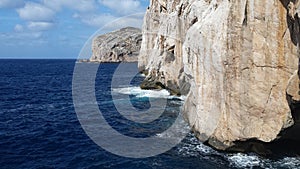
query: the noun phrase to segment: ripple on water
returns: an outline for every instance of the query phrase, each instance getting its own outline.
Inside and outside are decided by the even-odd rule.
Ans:
[[[279,159],[266,159],[253,154],[231,153],[230,154],[219,152],[201,143],[190,132],[187,136],[181,143],[166,153],[154,157],[143,159],[131,159],[117,156],[107,152],[97,145],[89,138],[81,127],[78,121],[74,110],[72,98],[72,75],[75,61],[51,60],[32,60],[26,61],[6,60],[1,60],[0,65],[1,69],[0,74],[0,157],[1,168],[142,168],[203,168],[207,169],[224,168],[269,168],[273,169],[282,168],[300,168],[300,157],[283,157]],[[172,107],[180,106],[184,97],[180,98],[176,97],[172,98],[167,91],[146,91],[142,90],[137,87],[120,86],[111,92],[109,78],[113,74],[117,64],[103,64],[98,69],[106,76],[97,76],[96,83],[96,93],[98,102],[106,113],[108,119],[112,120],[113,125],[123,125],[128,128],[128,121],[118,119],[119,115],[114,114],[109,106],[113,102],[110,98],[112,93],[122,95],[134,95],[133,101],[140,100],[135,103],[144,103],[144,97],[161,98],[169,98],[171,107],[166,109],[166,118],[161,119],[157,122],[158,126],[144,126],[151,135],[153,133],[160,137],[172,137],[176,138],[176,134],[181,132],[182,128],[176,128],[176,132],[165,135],[159,134],[155,131],[166,126],[160,123],[170,123],[176,117],[177,113]],[[139,128],[134,125],[123,132],[131,132],[135,133]],[[84,106],[87,104],[97,104],[97,102],[91,103],[83,99],[79,106]],[[143,106],[147,108],[148,104],[140,104]],[[138,79],[134,85],[137,86],[139,82]],[[116,101],[122,103],[122,99]],[[133,67],[138,65],[130,64]]]

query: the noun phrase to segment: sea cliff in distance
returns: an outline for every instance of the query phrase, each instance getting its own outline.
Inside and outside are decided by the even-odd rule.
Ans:
[[[82,59],[78,61],[81,62],[92,62],[101,63],[106,62],[110,63],[119,62],[137,62],[142,40],[142,34],[140,29],[132,27],[126,27],[106,34],[100,35],[94,38],[92,44],[92,55],[90,59]]]

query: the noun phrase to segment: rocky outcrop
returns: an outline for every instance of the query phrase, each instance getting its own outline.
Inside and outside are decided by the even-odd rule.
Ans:
[[[222,0],[151,0],[151,4],[146,13],[143,28],[143,38],[139,60],[139,69],[147,75],[143,85],[147,87],[147,82],[152,82],[151,87],[162,86],[179,94],[186,94],[187,98],[183,110],[187,121],[199,139],[219,149],[225,150],[230,149],[240,143],[250,140],[265,142],[270,142],[278,139],[283,131],[293,125],[294,121],[291,114],[286,92],[289,80],[298,67],[297,45],[294,41],[295,34],[292,22],[292,17],[288,15],[288,11],[290,0],[263,0],[259,1],[245,0],[236,1]]]
[[[141,44],[142,38],[141,30],[137,28],[129,27],[125,28],[123,28],[119,30],[102,35],[99,36],[94,39],[92,45],[92,56],[89,60],[89,61],[94,62],[137,62],[140,48]]]

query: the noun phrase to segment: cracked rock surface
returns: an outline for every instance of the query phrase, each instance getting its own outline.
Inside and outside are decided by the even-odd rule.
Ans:
[[[289,0],[263,0],[259,1],[247,0],[234,1],[222,0],[174,0],[170,1],[162,0],[151,0],[150,6],[146,12],[143,29],[143,38],[139,60],[139,68],[153,81],[160,82],[163,86],[178,93],[188,95],[183,109],[185,117],[192,129],[200,140],[208,143],[216,148],[224,150],[234,146],[236,142],[243,142],[249,140],[255,140],[265,142],[270,142],[276,140],[282,131],[294,124],[286,95],[286,91],[290,78],[298,68],[297,46],[293,41],[294,34],[289,24],[288,8]]]
[[[127,27],[119,30],[114,31],[97,37],[93,40],[92,47],[92,56],[89,61],[94,62],[137,62],[142,39],[141,29],[131,27]]]

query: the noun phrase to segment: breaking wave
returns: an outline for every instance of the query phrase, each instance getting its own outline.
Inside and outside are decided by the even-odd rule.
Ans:
[[[138,98],[148,97],[149,98],[160,98],[173,99],[177,99],[183,101],[185,100],[185,96],[174,96],[170,95],[169,91],[165,90],[167,89],[157,90],[146,90],[139,88],[141,87],[133,86],[129,86],[131,87],[113,88],[112,91],[113,92],[121,94],[129,95],[133,95]]]
[[[198,141],[192,133],[187,136],[186,140],[181,143],[176,149],[178,155],[185,157],[193,157],[201,159],[205,159],[217,163],[222,163],[226,166],[230,166],[230,168],[237,168],[241,169],[248,168],[262,168],[275,169],[279,168],[284,169],[300,169],[300,157],[284,157],[277,159],[273,159],[262,157],[252,153],[225,153],[217,151],[210,147]]]

